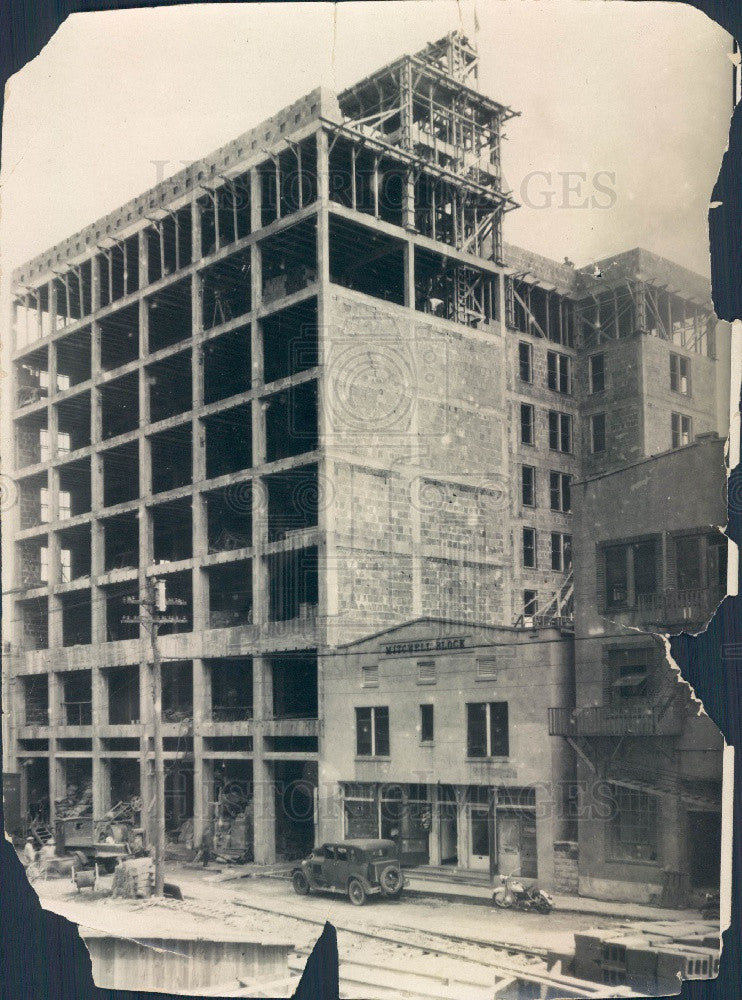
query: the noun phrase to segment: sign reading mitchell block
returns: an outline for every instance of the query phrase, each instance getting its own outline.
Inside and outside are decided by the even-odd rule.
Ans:
[[[384,654],[389,655],[459,649],[465,648],[466,642],[466,637],[459,637],[455,638],[448,638],[428,639],[404,641],[388,644],[383,647]]]

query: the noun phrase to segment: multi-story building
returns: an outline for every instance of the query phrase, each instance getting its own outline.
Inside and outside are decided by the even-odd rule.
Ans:
[[[667,664],[665,646],[655,633],[702,630],[726,592],[726,539],[716,526],[725,523],[724,442],[715,436],[704,436],[689,444],[583,480],[575,489],[575,702],[550,709],[550,733],[567,741],[576,751],[578,792],[579,891],[585,895],[651,901],[670,889],[678,900],[694,889],[718,888],[720,871],[722,735]]]
[[[573,771],[573,751],[565,741],[548,738],[545,724],[552,705],[573,705],[573,645],[557,628],[527,629],[423,618],[334,649],[321,659],[325,690],[323,751],[320,769],[320,839],[331,841],[343,837],[392,837],[398,840],[402,862],[483,873],[515,871],[553,885],[561,862],[560,848],[575,837],[572,783],[563,779]]]
[[[18,269],[14,275],[13,432],[18,503],[4,515],[4,684],[6,769],[20,772],[24,811],[51,821],[70,807],[100,816],[120,799],[151,798],[153,760],[150,652],[146,631],[133,621],[152,581],[161,579],[180,619],[160,626],[167,825],[173,834],[192,818],[196,840],[212,822],[225,789],[240,808],[242,838],[260,861],[301,853],[315,838],[318,771],[330,724],[327,659],[340,647],[420,619],[451,620],[473,629],[518,627],[518,653],[525,625],[571,625],[572,481],[692,440],[693,434],[723,428],[712,386],[718,368],[708,287],[700,278],[640,250],[580,270],[501,243],[502,216],[516,205],[502,186],[500,127],[514,112],[476,91],[477,57],[467,40],[455,34],[393,63],[336,96],[321,88]],[[462,787],[476,784],[465,767],[445,780]],[[569,756],[555,735],[552,759]]]

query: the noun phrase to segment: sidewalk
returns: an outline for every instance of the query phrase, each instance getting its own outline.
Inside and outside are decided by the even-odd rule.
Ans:
[[[697,922],[701,919],[699,911],[663,908],[635,903],[606,901],[571,895],[552,894],[555,910],[630,920],[667,921],[677,922],[684,921]],[[405,892],[413,896],[445,898],[458,902],[491,906],[494,886],[454,883],[419,876],[412,870],[405,873],[410,883]]]

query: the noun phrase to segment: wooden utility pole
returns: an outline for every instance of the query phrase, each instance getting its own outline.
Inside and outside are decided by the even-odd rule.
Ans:
[[[158,640],[160,626],[164,624],[182,624],[186,622],[185,618],[166,614],[168,606],[183,606],[186,602],[181,599],[166,599],[166,580],[149,578],[146,583],[146,597],[141,600],[134,596],[123,598],[127,603],[140,605],[140,614],[136,616],[126,616],[121,621],[126,624],[140,624],[146,629],[150,640],[151,652],[150,672],[153,708],[152,732],[147,741],[152,744],[154,773],[154,803],[149,805],[150,829],[154,827],[154,838],[155,896],[164,895],[165,818],[165,781],[162,736],[162,684],[161,667],[162,663]],[[154,823],[150,822],[154,810]]]

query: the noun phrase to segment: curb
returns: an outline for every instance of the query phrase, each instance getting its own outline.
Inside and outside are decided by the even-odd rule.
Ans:
[[[658,922],[671,919],[670,915],[661,915],[647,914],[640,909],[630,914],[620,914],[608,913],[597,904],[593,910],[569,905],[555,904],[553,912],[574,914],[607,918],[612,920]],[[492,908],[491,897],[469,895],[462,892],[442,892],[431,889],[410,886],[405,889],[405,895],[421,898],[432,898]]]

